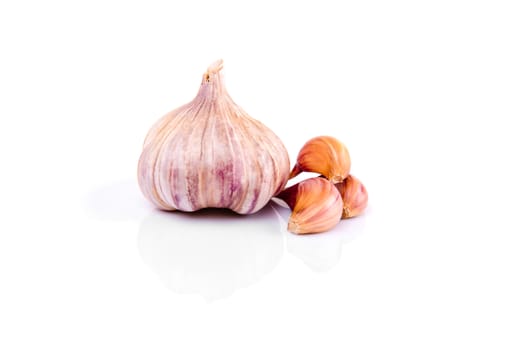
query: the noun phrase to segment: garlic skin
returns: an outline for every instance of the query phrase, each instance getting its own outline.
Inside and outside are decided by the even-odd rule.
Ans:
[[[298,234],[318,233],[326,231],[334,227],[340,221],[343,206],[343,202],[340,194],[334,185],[324,178],[319,177],[307,179],[292,186],[287,188],[275,197],[284,200],[292,210],[288,223],[288,231]]]
[[[339,183],[346,177],[350,170],[351,165],[351,161],[348,150],[343,143],[331,136],[318,136],[306,142],[299,152],[296,163],[291,172],[289,178],[293,178],[302,172],[312,172],[321,174],[333,183]]]
[[[287,151],[281,140],[267,127],[257,120],[252,118],[231,99],[224,86],[220,70],[224,67],[221,59],[211,65],[203,76],[200,88],[196,97],[190,102],[170,112],[153,125],[145,138],[144,147],[138,163],[138,182],[144,196],[160,209],[190,212],[209,207],[228,208],[240,214],[250,214],[256,212],[266,205],[273,195],[280,192],[284,188],[288,178],[290,164]]]
[[[368,193],[365,187],[362,182],[352,175],[348,175],[348,177],[342,182],[335,185],[339,191],[342,197],[343,201],[343,206],[342,219],[351,218],[360,215],[364,211],[367,206],[368,200]]]

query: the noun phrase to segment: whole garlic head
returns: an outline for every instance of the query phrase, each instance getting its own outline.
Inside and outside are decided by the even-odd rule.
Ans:
[[[220,59],[210,66],[203,76],[200,89],[194,100],[172,111],[159,120],[147,134],[138,166],[138,182],[145,197],[158,207],[165,210],[178,210],[190,212],[209,207],[228,208],[240,214],[248,214],[256,212],[266,205],[272,196],[280,192],[287,182],[290,166],[287,150],[281,140],[267,127],[259,121],[252,118],[232,100],[225,88],[220,71],[223,65]]]

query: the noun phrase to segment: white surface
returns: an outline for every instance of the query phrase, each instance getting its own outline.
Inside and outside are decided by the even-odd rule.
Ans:
[[[0,158],[2,162],[0,194],[0,349],[441,349],[524,349],[524,255],[522,129],[524,110],[524,14],[520,1],[454,1],[402,1],[300,2],[140,2],[3,1],[0,5]],[[226,85],[237,103],[280,135],[293,159],[306,139],[321,134],[335,135],[346,143],[353,158],[353,173],[364,181],[370,193],[370,206],[364,217],[344,222],[325,235],[295,237],[281,228],[288,212],[278,206],[242,219],[213,211],[195,215],[167,215],[155,211],[144,201],[135,184],[136,164],[145,132],[158,117],[195,96],[204,69],[217,58],[224,58]]]

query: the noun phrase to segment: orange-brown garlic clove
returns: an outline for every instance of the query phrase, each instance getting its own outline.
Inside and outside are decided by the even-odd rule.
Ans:
[[[342,182],[335,185],[339,191],[342,197],[343,201],[343,206],[342,219],[351,218],[360,215],[364,211],[367,206],[368,200],[368,193],[365,187],[362,182],[352,175],[348,175],[346,179]]]
[[[286,202],[292,211],[291,215],[288,222],[288,231],[298,234],[317,233],[326,231],[334,227],[340,221],[343,203],[340,193],[334,185],[327,180],[319,177],[320,178],[309,178],[286,189],[276,196]]]
[[[290,179],[303,172],[313,172],[321,174],[333,183],[339,183],[346,177],[350,170],[351,164],[350,156],[348,150],[343,143],[331,136],[319,136],[308,141],[301,149],[297,157],[297,161],[290,174]]]

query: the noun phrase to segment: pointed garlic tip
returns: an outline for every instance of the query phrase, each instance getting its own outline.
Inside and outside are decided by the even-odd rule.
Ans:
[[[333,183],[341,183],[350,171],[351,163],[349,152],[343,143],[331,136],[319,136],[308,141],[301,149],[297,158],[297,161],[290,174],[289,178],[293,178],[302,172],[313,172],[321,174]]]
[[[214,62],[208,67],[207,72],[210,75],[215,74],[221,70],[223,69],[223,61],[224,60],[220,59]]]
[[[223,68],[223,59],[218,59],[209,66],[207,70],[210,73],[215,73],[219,71]]]
[[[223,61],[224,60],[220,59],[211,64],[207,69],[208,70],[204,73],[203,82],[209,82],[212,76],[220,72],[223,68]]]
[[[288,223],[288,231],[299,234],[317,233],[326,231],[334,227],[340,221],[343,204],[340,194],[333,184],[323,178],[309,178],[286,189],[276,196],[282,199],[289,205],[292,210]]]
[[[366,189],[362,182],[355,177],[350,174],[343,182],[336,184],[336,188],[338,189],[342,197],[343,201],[343,206],[342,219],[351,218],[360,215],[364,211],[367,206],[368,200],[368,194]]]
[[[288,206],[291,210],[295,207],[296,201],[297,189],[299,184],[298,183],[294,185],[287,188],[283,190],[275,196],[275,197],[280,199],[284,201]]]

